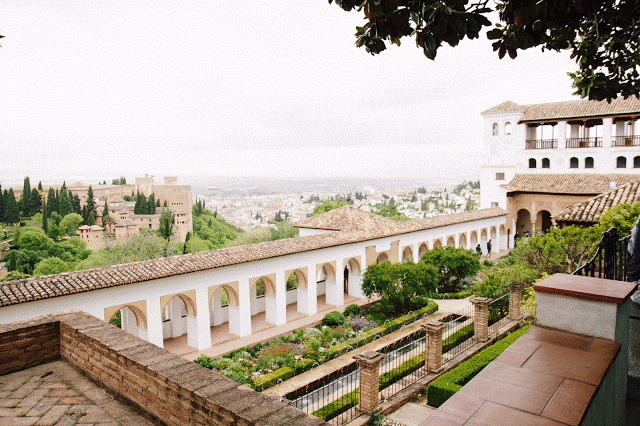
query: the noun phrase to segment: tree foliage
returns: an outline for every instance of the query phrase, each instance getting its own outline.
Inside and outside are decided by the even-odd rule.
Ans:
[[[364,295],[370,298],[377,293],[381,298],[378,305],[383,313],[388,315],[393,313],[406,312],[424,307],[428,302],[427,294],[435,290],[438,280],[438,271],[436,267],[420,262],[416,264],[412,262],[398,263],[385,262],[368,266],[363,275],[362,288]]]
[[[57,274],[69,271],[69,265],[65,262],[59,258],[55,257],[49,257],[51,258],[46,258],[39,262],[34,269],[33,274],[34,277],[48,275]]]
[[[92,254],[85,260],[78,265],[78,269],[85,269],[152,259],[166,256],[176,254],[173,246],[167,244],[166,240],[150,233],[143,233],[143,234],[135,236],[123,244],[110,245]]]
[[[62,234],[70,235],[75,234],[78,227],[83,220],[83,219],[79,214],[75,213],[69,213],[60,221],[59,225],[59,229]]]
[[[489,17],[497,12],[499,22],[486,34],[501,59],[508,54],[513,60],[519,51],[535,47],[555,51],[568,50],[578,66],[577,71],[570,74],[578,96],[595,100],[611,99],[620,96],[640,95],[640,88],[637,84],[640,61],[640,4],[635,0],[577,1],[571,0],[539,1],[497,0],[493,9],[486,0],[359,0],[335,0],[336,4],[347,11],[356,10],[364,13],[365,25],[356,28],[356,46],[363,47],[371,54],[378,54],[386,49],[388,42],[400,45],[402,37],[410,37],[429,59],[435,59],[437,51],[444,42],[454,47],[465,38],[473,39],[478,38],[483,27],[491,27]]]
[[[168,208],[163,208],[161,214],[159,221],[159,227],[158,232],[161,237],[168,241],[173,234],[173,216],[171,212]]]
[[[411,219],[403,213],[398,210],[397,206],[394,200],[394,204],[377,204],[372,211],[372,213],[377,214],[397,222],[409,221]]]
[[[314,209],[311,215],[312,216],[320,215],[329,211],[343,206],[353,204],[346,199],[335,200],[325,200],[318,204]]]
[[[440,293],[456,292],[460,290],[464,283],[466,278],[472,277],[480,270],[481,266],[479,259],[479,254],[472,250],[448,246],[446,247],[435,247],[424,254],[419,262],[434,266],[438,271],[438,281],[437,288]]]
[[[618,235],[621,237],[628,235],[635,224],[640,214],[640,202],[632,204],[619,204],[612,207],[602,214],[599,220],[600,230],[605,231],[615,226],[618,230]]]

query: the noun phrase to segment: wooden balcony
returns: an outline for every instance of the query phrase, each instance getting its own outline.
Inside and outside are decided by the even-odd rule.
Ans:
[[[633,146],[640,146],[640,136],[638,135],[634,135],[632,136],[615,136],[612,141],[612,146],[616,147]]]
[[[555,149],[558,147],[558,143],[557,139],[543,139],[541,140],[526,140],[526,149]]]
[[[566,148],[587,148],[602,147],[602,137],[588,137],[586,138],[566,138]]]

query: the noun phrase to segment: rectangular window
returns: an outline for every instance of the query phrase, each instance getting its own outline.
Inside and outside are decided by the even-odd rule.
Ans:
[[[499,206],[498,203],[499,202],[491,202],[491,207],[493,208],[497,208]]]
[[[498,180],[505,180],[505,174],[502,172],[498,173],[496,173],[496,175],[495,179]]]

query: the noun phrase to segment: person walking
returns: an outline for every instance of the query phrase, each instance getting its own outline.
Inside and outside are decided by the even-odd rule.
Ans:
[[[491,240],[490,238],[487,243],[487,257],[490,258],[491,254],[491,249],[492,245]]]
[[[479,243],[476,247],[476,252],[480,255],[482,255],[482,251],[481,246]]]

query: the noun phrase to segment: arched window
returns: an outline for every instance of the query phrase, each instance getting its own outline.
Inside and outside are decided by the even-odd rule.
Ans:
[[[594,168],[594,161],[593,157],[586,157],[585,160],[585,168]]]
[[[634,162],[633,167],[636,168],[640,168],[640,156],[636,156],[635,158],[634,156]]]
[[[497,136],[499,131],[499,128],[498,123],[493,123],[492,128],[492,134],[493,136]]]
[[[619,168],[626,168],[627,166],[627,162],[626,157],[622,156],[618,156],[620,157],[617,157],[617,163],[616,167]]]
[[[549,158],[543,158],[542,161],[542,168],[550,168],[550,162]]]
[[[533,169],[537,167],[536,160],[534,158],[530,158],[529,161],[529,168],[531,168]]]
[[[504,134],[507,135],[511,135],[511,124],[510,122],[506,122],[504,126]]]
[[[385,263],[383,262],[388,261],[388,258],[386,254],[384,253],[383,253],[378,256],[377,261],[376,263],[378,264]]]
[[[570,160],[570,168],[575,169],[579,168],[579,162],[577,158],[576,157],[572,157]]]

